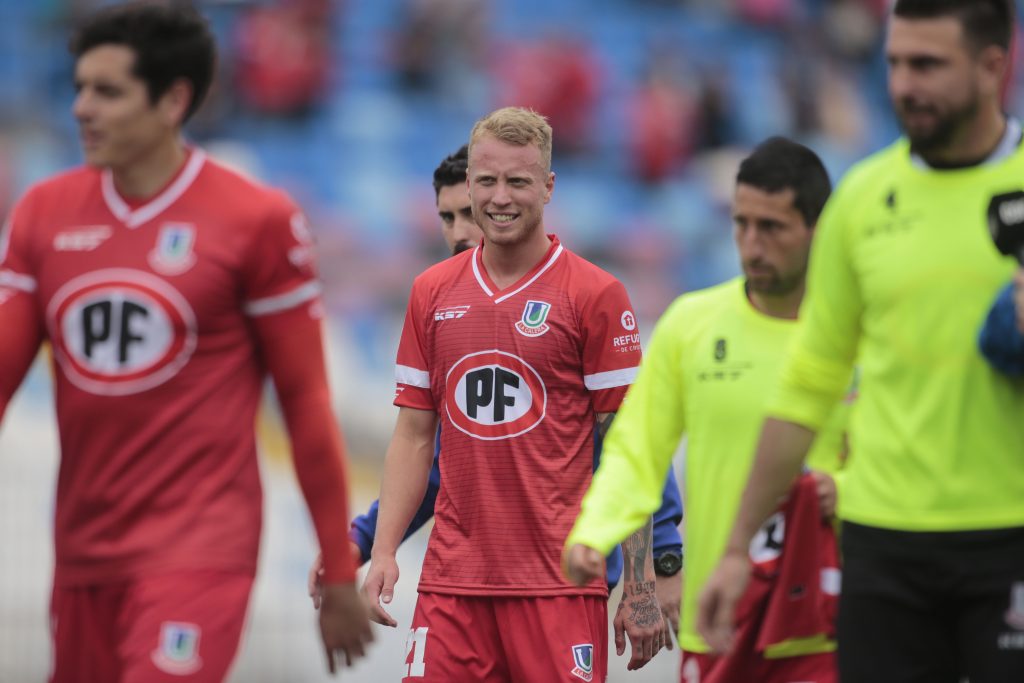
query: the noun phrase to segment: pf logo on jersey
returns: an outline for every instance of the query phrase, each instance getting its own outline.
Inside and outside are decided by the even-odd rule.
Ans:
[[[69,380],[80,389],[98,395],[117,396],[137,393],[156,387],[174,376],[188,361],[196,347],[196,321],[192,309],[180,293],[164,281],[148,273],[126,269],[109,269],[89,273],[69,281],[52,298],[47,308],[47,321],[56,359]]]
[[[523,360],[511,354],[496,350],[490,350],[467,355],[453,365],[446,375],[446,411],[455,427],[472,437],[484,440],[497,440],[518,436],[529,431],[542,421],[546,412],[546,389],[539,374]]]

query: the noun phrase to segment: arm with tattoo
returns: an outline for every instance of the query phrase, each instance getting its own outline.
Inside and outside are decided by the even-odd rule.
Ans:
[[[625,637],[628,636],[632,646],[632,654],[626,669],[633,670],[642,667],[665,645],[669,637],[656,595],[656,580],[653,563],[653,521],[649,519],[643,527],[629,536],[622,544],[623,558],[623,594],[614,619],[616,652],[623,655],[625,647]]]

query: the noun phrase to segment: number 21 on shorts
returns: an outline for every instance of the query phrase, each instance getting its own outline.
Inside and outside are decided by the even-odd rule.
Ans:
[[[406,677],[423,677],[425,674],[425,667],[424,658],[428,627],[419,627],[410,630],[406,640],[405,655],[408,663],[406,673]],[[412,659],[409,661],[410,652],[412,652]]]

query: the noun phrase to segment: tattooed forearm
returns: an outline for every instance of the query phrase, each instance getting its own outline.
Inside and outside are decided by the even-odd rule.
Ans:
[[[602,439],[605,437],[615,417],[615,413],[599,413],[596,418],[596,424],[598,436]]]
[[[622,544],[624,563],[624,576],[626,581],[643,582],[645,578],[645,565],[651,553],[653,533],[653,518],[649,518],[643,527],[629,536]]]
[[[663,619],[659,603],[653,593],[644,593],[638,596],[624,599],[627,607],[630,611],[629,619],[639,626],[644,627],[648,627],[658,625]]]

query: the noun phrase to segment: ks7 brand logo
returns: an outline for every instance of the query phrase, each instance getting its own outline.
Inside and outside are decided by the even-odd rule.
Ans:
[[[539,374],[523,360],[511,354],[496,350],[490,350],[467,355],[453,365],[446,376],[446,410],[454,426],[472,437],[484,440],[495,440],[518,436],[534,428],[544,418],[546,410],[546,389]]]

